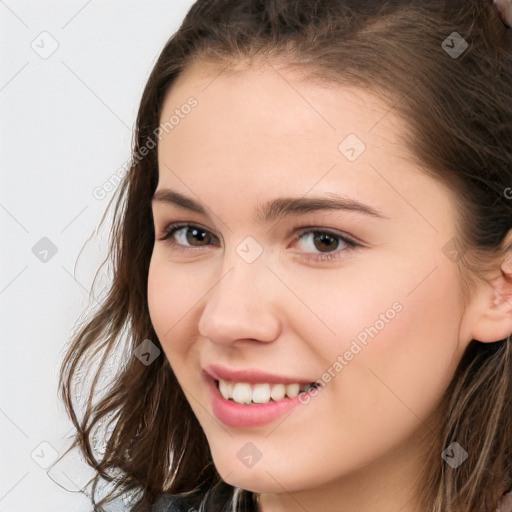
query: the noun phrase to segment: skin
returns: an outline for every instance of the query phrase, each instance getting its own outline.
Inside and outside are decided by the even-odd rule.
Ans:
[[[464,349],[473,338],[486,342],[502,339],[512,331],[509,296],[510,286],[499,269],[480,286],[465,310],[457,266],[442,250],[455,234],[454,200],[447,188],[419,170],[396,138],[405,125],[383,102],[369,92],[300,81],[297,73],[283,66],[265,64],[219,74],[220,68],[205,63],[190,66],[167,94],[161,117],[163,122],[192,95],[199,105],[158,143],[159,179],[157,190],[170,188],[204,204],[207,216],[173,205],[153,202],[156,239],[148,277],[148,303],[153,326],[182,388],[207,437],[216,468],[227,483],[262,494],[259,508],[264,512],[298,511],[347,512],[418,512],[416,489],[433,422],[432,414],[453,375]],[[396,302],[403,307],[309,403],[267,425],[249,428],[228,427],[215,418],[200,372],[205,365],[215,363],[237,369],[249,367],[314,381],[321,378],[364,328],[371,326]],[[388,218],[379,218],[343,210],[312,212],[265,225],[254,221],[255,207],[280,196],[323,196],[332,192],[364,202]],[[186,237],[186,228],[174,235],[175,242],[192,250],[181,251],[162,239],[171,222],[188,222],[207,231],[211,238]],[[299,238],[301,226],[359,239],[361,246],[351,250],[337,237],[324,246],[310,233]],[[338,144],[351,132],[365,142],[366,150],[352,163],[338,149]],[[235,248],[249,235],[264,249],[252,264],[241,258]],[[236,454],[249,441],[263,454],[256,464],[247,468]],[[322,262],[306,259],[329,251],[340,258]]]
[[[508,27],[512,27],[512,0],[494,0],[493,3],[498,11],[501,18]]]

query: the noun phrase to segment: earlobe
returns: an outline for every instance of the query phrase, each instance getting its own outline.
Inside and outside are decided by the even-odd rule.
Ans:
[[[486,283],[482,283],[482,287],[479,292],[481,296],[479,312],[480,314],[473,327],[473,339],[483,342],[490,343],[503,340],[509,337],[512,333],[512,250],[510,250],[500,269],[500,274]]]

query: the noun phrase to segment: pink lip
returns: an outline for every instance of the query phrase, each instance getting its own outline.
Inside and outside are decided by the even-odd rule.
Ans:
[[[299,396],[292,398],[286,398],[277,402],[270,402],[266,404],[257,404],[245,405],[237,403],[231,400],[224,399],[217,386],[217,380],[204,371],[201,374],[207,386],[212,406],[212,410],[215,416],[226,425],[233,427],[250,427],[263,425],[271,422],[288,412],[300,404]]]
[[[278,383],[289,384],[293,383],[306,384],[313,382],[312,380],[306,380],[294,377],[289,377],[280,375],[272,374],[255,369],[237,370],[233,370],[217,365],[213,364],[206,367],[202,370],[215,380],[223,379],[229,381],[251,383],[265,383],[276,384]]]

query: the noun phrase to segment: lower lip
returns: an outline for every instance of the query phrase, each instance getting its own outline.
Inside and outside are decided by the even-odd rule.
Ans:
[[[234,427],[250,427],[263,425],[273,421],[290,411],[301,403],[297,397],[291,398],[286,398],[277,402],[271,402],[263,404],[255,404],[245,405],[229,400],[224,399],[219,390],[215,381],[207,375],[203,375],[209,391],[214,415],[225,424]],[[314,396],[311,394],[309,398]]]

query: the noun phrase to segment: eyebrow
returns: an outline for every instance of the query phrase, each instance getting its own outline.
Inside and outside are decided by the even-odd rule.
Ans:
[[[310,197],[283,197],[272,200],[256,208],[256,214],[255,218],[258,223],[267,223],[282,219],[288,216],[297,216],[308,213],[317,211],[342,210],[360,213],[378,218],[389,218],[377,210],[365,204],[350,198],[344,197],[333,193],[329,193],[324,196]],[[152,198],[152,204],[159,203],[175,205],[203,215],[207,215],[205,208],[198,202],[173,190],[167,189],[160,189],[155,192]]]

